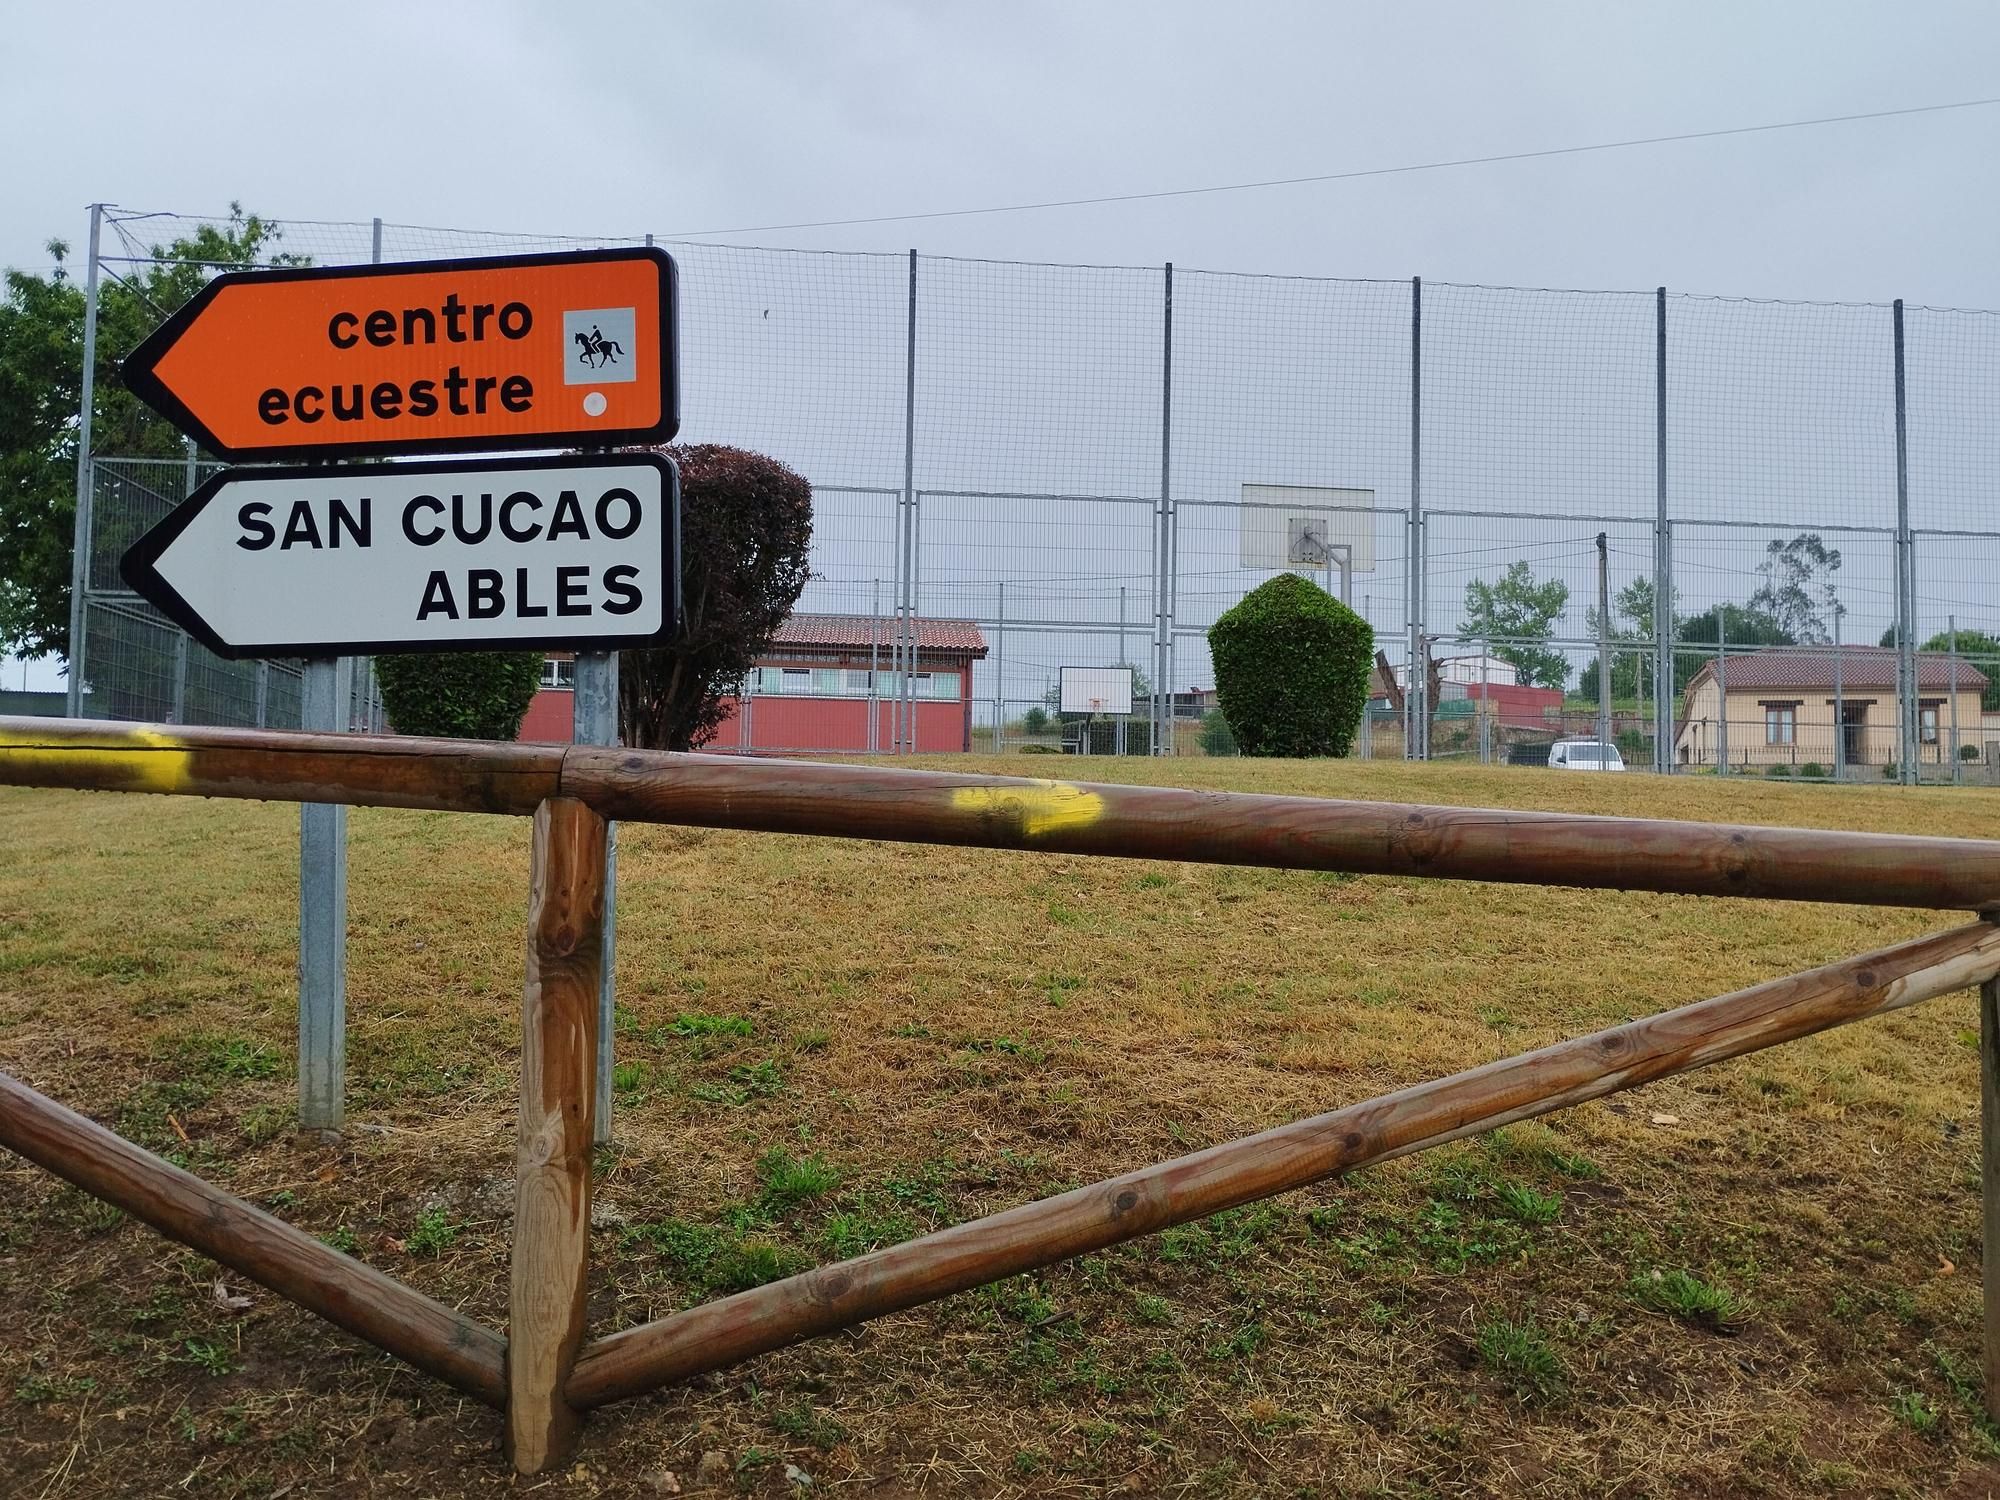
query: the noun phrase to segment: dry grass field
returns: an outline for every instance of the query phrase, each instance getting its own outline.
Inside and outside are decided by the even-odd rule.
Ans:
[[[1959,996],[1417,1157],[784,1352],[596,1415],[571,1469],[530,1482],[509,1478],[494,1416],[11,1158],[0,1160],[0,1494],[38,1497],[599,1495],[1972,1496],[2000,1495],[2000,1436],[1980,1417],[1976,1017]],[[602,1332],[756,1281],[1413,1082],[1950,924],[1950,915],[1317,875],[631,827],[621,831],[617,1143],[599,1158],[592,1326]],[[495,1326],[504,1321],[528,826],[520,820],[359,809],[352,817],[348,1131],[337,1144],[297,1135],[294,1122],[295,807],[0,789],[0,1068]],[[2000,793],[1575,777],[1498,769],[1202,761],[1059,763],[1080,778],[2000,837]],[[973,764],[1029,774],[1056,764],[1013,757]]]

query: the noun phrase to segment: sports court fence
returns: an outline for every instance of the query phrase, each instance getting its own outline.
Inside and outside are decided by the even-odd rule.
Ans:
[[[661,240],[681,263],[684,440],[734,442],[783,459],[815,484],[813,572],[798,614],[845,622],[823,643],[770,656],[779,679],[751,681],[718,749],[852,751],[1125,745],[1127,753],[1202,753],[1213,684],[1205,632],[1244,593],[1288,565],[1318,578],[1368,619],[1390,666],[1362,743],[1370,755],[1513,757],[1523,740],[1598,733],[1592,663],[1606,662],[1609,726],[1628,763],[1665,770],[1830,765],[1902,778],[1985,775],[2000,742],[2000,525],[1988,498],[2000,489],[2000,316],[1987,311],[1224,273],[1171,267],[1041,265],[923,256],[776,250]],[[124,546],[207,472],[197,454],[179,462],[87,451],[80,467],[77,713],[190,723],[296,725],[298,665],[220,663],[124,589],[115,565]],[[652,237],[524,236],[374,223],[283,221],[268,251],[336,264],[632,244]],[[1834,732],[1850,695],[1776,678],[1693,734],[1682,701],[1704,663],[1710,676],[1781,677],[1802,659],[1763,649],[1776,628],[1817,659],[1841,639],[1866,726]],[[217,219],[96,210],[84,271],[91,305]],[[1140,698],[1124,725],[1045,724],[1060,667],[1132,664]],[[1974,703],[1932,683],[1928,650],[1994,682]],[[951,653],[920,645],[929,622],[964,622],[973,637]],[[367,673],[356,673],[354,724],[381,723]],[[1476,659],[1492,698],[1472,699]]]

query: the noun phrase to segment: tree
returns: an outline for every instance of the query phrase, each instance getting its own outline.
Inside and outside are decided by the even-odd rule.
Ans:
[[[1958,657],[1980,671],[1987,679],[1981,695],[1981,710],[2000,711],[2000,639],[1979,630],[1961,630],[1956,633],[1955,644]],[[1954,639],[1950,632],[1942,632],[1929,639],[1922,648],[1925,652],[1948,653],[1953,649]],[[1893,645],[1894,626],[1883,644]]]
[[[1706,648],[1698,651],[1676,651],[1674,665],[1674,692],[1681,693],[1700,666],[1714,658],[1717,643],[1726,631],[1726,649],[1731,650],[1799,644],[1789,631],[1770,615],[1752,606],[1723,603],[1678,621],[1676,640],[1680,645]]]
[[[1612,652],[1611,680],[1612,696],[1619,699],[1640,699],[1652,691],[1647,673],[1653,645],[1655,591],[1652,578],[1640,574],[1612,596],[1612,621],[1609,635]],[[1577,695],[1594,703],[1598,696],[1599,665],[1594,653],[1580,674]],[[1586,631],[1593,636],[1598,633],[1598,611],[1593,604],[1586,611]]]
[[[734,691],[792,609],[807,582],[812,525],[812,490],[805,478],[777,460],[736,447],[702,444],[666,448],[681,469],[682,623],[669,645],[623,652],[620,659],[620,720],[625,743],[646,748],[690,750],[706,741],[723,719],[723,696]]]
[[[1220,616],[1208,633],[1221,710],[1243,754],[1257,756],[1342,756],[1349,752],[1367,700],[1374,644],[1372,630],[1364,620],[1316,585],[1296,573],[1278,573]]]
[[[53,652],[67,655],[85,300],[69,266],[69,246],[57,239],[46,246],[55,268],[47,277],[9,270],[0,299],[0,650],[30,656]],[[153,249],[150,262],[100,279],[91,444],[95,453],[134,457],[178,457],[184,451],[181,436],[125,388],[120,363],[155,327],[199,290],[219,267],[304,263],[303,257],[269,253],[280,234],[277,227],[232,205],[230,219]]]
[[[1205,755],[1216,757],[1236,755],[1240,749],[1225,715],[1218,709],[1211,709],[1202,717],[1199,739],[1200,747]]]
[[[1526,561],[1516,560],[1496,583],[1473,579],[1466,586],[1465,607],[1468,618],[1460,624],[1461,637],[1489,640],[1492,654],[1514,665],[1521,684],[1560,689],[1566,685],[1571,665],[1563,652],[1545,646],[1554,624],[1568,606],[1569,588],[1561,579],[1538,584]]]
[[[376,658],[376,670],[389,723],[403,734],[490,740],[516,739],[525,713],[540,683],[544,653],[529,651],[389,655]]]
[[[1803,533],[1783,542],[1773,539],[1767,545],[1765,558],[1757,570],[1763,580],[1748,601],[1749,608],[1769,617],[1791,637],[1791,643],[1820,644],[1831,640],[1826,620],[1836,605],[1831,576],[1840,569],[1842,558],[1838,549],[1827,547],[1817,533]]]

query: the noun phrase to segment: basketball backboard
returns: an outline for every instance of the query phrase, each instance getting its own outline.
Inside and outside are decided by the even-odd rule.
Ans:
[[[1339,565],[1348,576],[1375,571],[1375,492],[1367,489],[1245,483],[1241,488],[1239,565],[1249,569],[1325,568]]]
[[[1064,667],[1059,668],[1059,711],[1065,713],[1128,715],[1132,712],[1133,675],[1131,667]]]

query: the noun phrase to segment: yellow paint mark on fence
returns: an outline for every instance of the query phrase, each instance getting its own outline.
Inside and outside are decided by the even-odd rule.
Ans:
[[[14,782],[31,785],[67,784],[72,777],[94,788],[125,791],[171,793],[186,790],[192,775],[192,754],[177,737],[152,729],[136,728],[128,730],[95,730],[73,735],[66,731],[58,739],[29,732],[0,730],[0,783]]]
[[[1104,797],[1072,784],[1050,780],[1039,780],[1026,785],[961,787],[951,792],[954,809],[1014,824],[1023,836],[1031,839],[1047,834],[1086,827],[1098,821],[1104,812]]]

